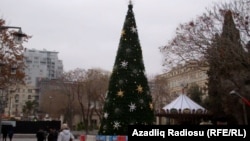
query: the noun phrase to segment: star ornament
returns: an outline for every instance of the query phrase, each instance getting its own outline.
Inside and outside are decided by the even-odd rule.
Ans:
[[[150,102],[149,106],[152,111],[153,108],[153,104],[151,103]]]
[[[122,29],[121,36],[124,36],[125,35],[125,31],[123,30]]]
[[[120,89],[117,93],[117,96],[122,97],[124,96],[124,92],[121,90]]]
[[[138,93],[142,93],[143,91],[143,87],[140,85],[138,85],[136,91],[137,89]]]

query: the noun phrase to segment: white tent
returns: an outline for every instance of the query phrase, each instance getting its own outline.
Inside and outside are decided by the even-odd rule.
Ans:
[[[166,113],[175,114],[183,114],[181,113],[191,114],[195,113],[199,114],[206,113],[207,111],[207,110],[192,100],[187,96],[184,94],[180,94],[177,98],[167,105],[163,107],[163,109]]]

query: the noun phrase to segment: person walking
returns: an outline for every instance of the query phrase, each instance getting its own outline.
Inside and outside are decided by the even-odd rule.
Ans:
[[[58,134],[55,128],[51,127],[50,126],[49,131],[47,138],[47,141],[57,141],[57,138]]]
[[[73,141],[75,139],[68,126],[65,122],[64,124],[61,125],[61,130],[58,135],[57,141]]]
[[[46,138],[45,131],[40,127],[36,134],[37,141],[45,141]]]
[[[3,125],[2,128],[2,139],[3,141],[7,141],[7,137],[8,133],[7,126]]]
[[[14,134],[14,130],[12,125],[11,125],[8,130],[8,135],[9,141],[13,141],[12,140]]]
[[[47,141],[54,141],[54,132],[52,126],[51,128],[50,126],[49,131],[47,138]]]

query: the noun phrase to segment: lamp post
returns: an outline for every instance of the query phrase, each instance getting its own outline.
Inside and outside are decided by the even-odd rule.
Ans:
[[[0,33],[1,37],[0,41],[2,39],[2,35],[6,34],[4,32],[4,31],[10,29],[18,29],[18,31],[16,32],[12,32],[12,34],[10,34],[14,37],[14,41],[17,43],[21,43],[23,39],[23,37],[27,37],[27,35],[22,32],[21,27],[11,26],[4,26],[0,25]],[[7,93],[4,92],[5,86],[4,82],[3,85],[3,86],[1,85],[2,88],[1,88],[0,107],[0,141],[2,138],[1,139],[2,126],[2,114],[6,105],[6,100]],[[0,60],[1,58],[0,63],[0,73],[1,71],[1,66],[2,68],[5,64],[4,63],[4,59],[3,61],[1,57]],[[3,47],[3,42],[5,41],[1,41],[2,48],[1,46],[2,49]],[[1,78],[2,76],[2,75],[0,76]],[[3,99],[4,97],[5,99]]]
[[[52,119],[51,108],[52,108],[51,105],[53,97],[51,96],[49,96],[49,114],[48,112],[50,119]]]
[[[9,29],[18,29],[18,31],[17,32],[13,32],[12,35],[13,35],[15,39],[14,40],[20,43],[23,39],[23,37],[27,37],[27,35],[23,33],[21,27],[11,26],[0,26],[0,34],[2,34],[2,31]]]
[[[236,90],[232,90],[229,94],[231,95],[235,95],[239,97],[241,98],[239,99],[241,99],[243,103],[242,104],[243,108],[242,106],[243,110],[244,118],[245,125],[248,125],[248,122],[246,109],[246,105],[250,106],[250,101],[248,100],[244,97],[238,92]]]
[[[248,100],[237,92],[238,91],[233,90],[229,93],[232,95],[236,95],[241,98],[244,103],[249,106],[250,106],[250,101]]]

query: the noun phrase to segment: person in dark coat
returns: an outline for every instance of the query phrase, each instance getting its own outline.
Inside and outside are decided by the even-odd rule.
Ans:
[[[45,141],[46,138],[45,131],[41,128],[40,127],[36,134],[37,141]]]
[[[53,128],[49,128],[48,136],[47,137],[47,141],[53,141]]]
[[[8,135],[9,141],[13,141],[12,140],[14,134],[14,130],[12,125],[11,125],[8,130]]]
[[[2,140],[5,141],[7,140],[8,130],[7,131],[7,126],[3,125],[2,128]]]
[[[57,141],[58,132],[57,132],[55,128],[51,127],[49,130],[48,136],[47,137],[47,141]]]

